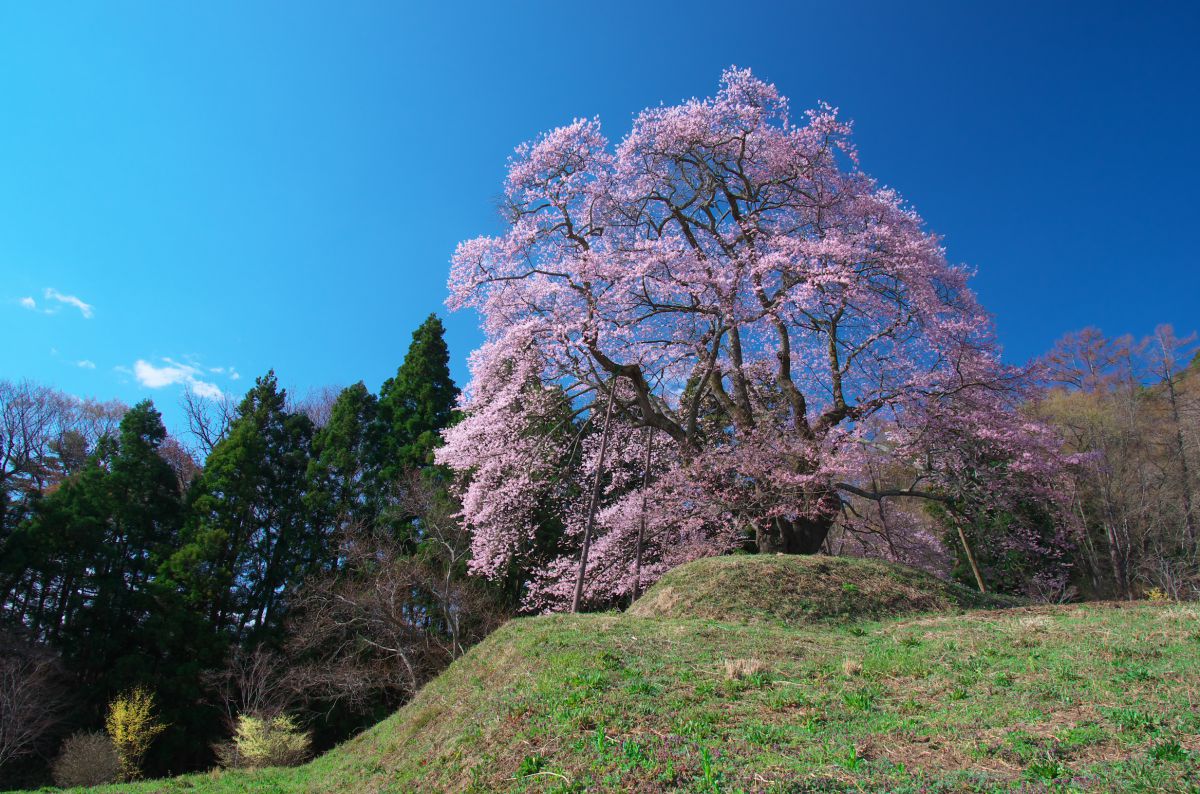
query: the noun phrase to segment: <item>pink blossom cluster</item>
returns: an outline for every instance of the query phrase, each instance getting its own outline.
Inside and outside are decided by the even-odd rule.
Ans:
[[[453,258],[448,306],[477,309],[488,341],[472,356],[472,380],[462,400],[466,420],[449,430],[438,460],[462,473],[463,518],[474,532],[473,571],[498,578],[518,562],[538,531],[533,514],[551,486],[577,494],[562,501],[564,532],[555,555],[534,564],[527,594],[530,608],[555,609],[569,596],[591,481],[605,482],[586,590],[590,604],[607,603],[631,592],[637,531],[645,519],[642,586],[686,559],[725,552],[757,535],[759,547],[813,550],[836,518],[844,494],[874,499],[956,495],[968,468],[972,484],[1001,502],[1011,490],[1054,497],[1060,464],[1054,435],[1015,410],[1027,374],[1002,365],[989,318],[967,285],[969,271],[948,263],[940,242],[911,207],[860,170],[849,124],[825,104],[793,122],[784,96],[746,70],[730,69],[715,97],[644,110],[615,147],[604,137],[598,120],[577,120],[516,149],[505,185],[507,232],[460,243]],[[862,479],[866,459],[885,454],[918,475],[911,483],[875,491]],[[545,427],[546,398],[552,390],[577,411],[576,442]],[[598,473],[595,453],[605,395],[616,389],[612,463]],[[655,451],[648,475],[641,457],[648,432]],[[998,456],[1004,467],[978,467],[984,454]]]

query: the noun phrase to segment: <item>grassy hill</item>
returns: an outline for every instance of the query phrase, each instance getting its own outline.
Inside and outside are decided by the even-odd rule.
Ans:
[[[694,563],[668,575],[626,614],[545,616],[512,621],[443,673],[394,716],[302,768],[187,776],[125,788],[143,792],[675,791],[748,792],[1075,790],[1200,792],[1200,606],[1142,603],[964,610],[996,603],[913,571],[870,562],[824,558],[730,557]]]
[[[744,623],[774,622],[789,624],[812,623],[840,623],[922,612],[943,612],[971,608],[994,608],[1020,605],[1020,600],[999,596],[989,596],[908,567],[873,560],[844,557],[781,555],[736,555],[702,559],[669,572],[628,611],[631,616],[670,618],[697,618]]]

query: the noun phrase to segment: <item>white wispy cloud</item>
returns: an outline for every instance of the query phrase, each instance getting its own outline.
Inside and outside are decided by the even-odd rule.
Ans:
[[[38,308],[35,300],[32,296],[27,296],[19,299],[20,305],[26,309],[35,310]]]
[[[89,319],[93,317],[94,307],[76,296],[64,294],[52,288],[46,288],[44,292],[44,297],[48,300],[54,301],[77,308],[85,319]],[[52,311],[48,309],[47,312]]]
[[[96,367],[95,363],[89,360],[85,359],[76,362],[76,364],[79,368],[90,369],[95,369]]]
[[[137,381],[148,388],[157,389],[172,385],[183,385],[189,387],[199,396],[209,399],[220,399],[223,395],[222,390],[215,384],[200,377],[204,372],[198,367],[190,364],[178,362],[168,358],[163,358],[161,366],[142,359],[136,360],[132,372]]]

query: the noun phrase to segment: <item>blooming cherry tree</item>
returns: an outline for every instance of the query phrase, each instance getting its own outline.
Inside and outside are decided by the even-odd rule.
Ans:
[[[573,472],[580,493],[599,477],[605,482],[586,593],[595,604],[632,590],[633,554],[642,551],[641,585],[688,558],[726,551],[751,537],[760,552],[818,552],[849,493],[865,499],[949,498],[971,464],[971,482],[1000,500],[1014,472],[1052,494],[1058,440],[1016,412],[1023,375],[1001,364],[990,320],[968,287],[968,270],[948,263],[940,243],[912,209],[861,171],[849,124],[826,104],[793,121],[785,97],[747,71],[730,69],[715,97],[644,110],[615,147],[602,135],[599,120],[577,120],[516,149],[505,188],[506,233],[462,242],[453,255],[449,307],[477,309],[488,341],[472,358],[472,381],[462,401],[465,420],[448,431],[438,460],[463,473],[463,516],[475,534],[474,570],[495,576],[531,546],[530,513],[547,481],[546,461],[562,461],[567,436],[543,433],[546,390],[554,389],[586,419]],[[529,589],[531,607],[555,607],[568,597],[586,508],[578,498],[565,509],[558,556],[541,564]],[[863,476],[866,462],[882,454],[904,460],[912,480],[880,489]],[[609,472],[596,470],[594,449],[609,392],[615,393]],[[1000,477],[971,463],[982,454],[1005,463]],[[647,431],[653,439],[652,472],[642,472]],[[642,520],[650,528],[634,549]]]

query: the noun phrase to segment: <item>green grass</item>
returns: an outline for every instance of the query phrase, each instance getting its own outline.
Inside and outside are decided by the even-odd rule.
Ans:
[[[512,621],[433,681],[393,717],[302,768],[205,774],[124,787],[135,792],[471,791],[544,792],[607,791],[791,792],[1107,791],[1200,792],[1200,607],[1157,604],[1027,607],[960,613],[961,602],[941,606],[954,612],[863,621],[843,615],[832,623],[798,607],[804,619],[788,622],[779,615],[754,622],[624,614],[537,617]],[[863,597],[879,589],[860,577],[853,581]],[[765,565],[742,557],[735,564]],[[845,592],[840,580],[828,592]]]
[[[984,595],[960,585],[949,583],[917,570],[876,560],[842,557],[779,555],[733,555],[699,560],[669,572],[630,609],[632,615],[644,617],[701,618],[726,621],[796,623],[843,623],[918,612],[949,611],[970,608],[1015,606],[1022,602],[1011,598]]]

